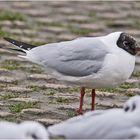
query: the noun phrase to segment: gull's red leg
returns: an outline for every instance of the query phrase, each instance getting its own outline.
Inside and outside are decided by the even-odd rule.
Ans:
[[[78,112],[79,114],[83,114],[83,104],[85,92],[85,88],[83,87],[82,87],[80,89],[80,104]]]
[[[91,110],[94,110],[95,100],[96,92],[95,94],[95,89],[92,89],[92,105]]]

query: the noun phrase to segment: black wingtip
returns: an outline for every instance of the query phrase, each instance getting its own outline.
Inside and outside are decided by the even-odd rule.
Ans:
[[[23,50],[19,49],[7,48],[6,48],[2,46],[0,46],[0,49],[2,49],[10,51],[12,51],[10,50],[23,53],[27,53]]]
[[[10,38],[4,37],[4,41],[5,40],[15,45],[15,40]]]
[[[4,37],[3,39],[9,42],[13,41],[15,39],[7,38],[9,37]]]
[[[13,44],[14,45],[19,47],[20,48],[24,49],[25,50],[29,50],[35,47],[38,47],[30,44],[29,44],[19,41],[15,40],[10,38],[4,37],[4,41],[5,40]]]
[[[26,53],[26,52],[20,49],[18,49],[8,48],[8,50],[12,50],[17,52]]]
[[[5,37],[3,37],[4,40],[9,41],[10,39],[11,38]]]

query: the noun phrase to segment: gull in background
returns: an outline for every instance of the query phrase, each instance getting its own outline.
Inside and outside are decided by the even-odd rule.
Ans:
[[[32,121],[26,121],[19,124],[11,122],[3,121],[1,121],[0,124],[0,139],[45,139],[47,140],[49,136],[47,135],[49,135],[47,131],[44,126],[43,127],[40,123]]]
[[[103,111],[98,110],[90,112],[85,113],[84,115],[80,115],[70,119],[58,124],[48,127],[48,131],[51,136],[62,136],[67,139],[140,139],[140,96],[135,96],[131,98],[125,103],[123,108],[119,109],[110,109]]]
[[[78,112],[82,114],[83,108],[82,110],[85,92],[85,88],[92,88],[92,104],[91,109],[94,110],[95,98],[96,93],[95,92],[95,88],[105,88],[114,87],[119,85],[127,80],[131,75],[134,69],[135,63],[135,56],[140,50],[134,38],[126,33],[120,32],[114,32],[107,35],[99,37],[84,37],[72,40],[73,41],[67,41],[55,43],[47,44],[40,46],[36,46],[25,43],[8,38],[4,39],[18,47],[12,50],[24,53],[19,56],[37,64],[42,65],[46,69],[47,73],[58,80],[73,86],[75,85],[81,87],[80,94],[80,104]]]

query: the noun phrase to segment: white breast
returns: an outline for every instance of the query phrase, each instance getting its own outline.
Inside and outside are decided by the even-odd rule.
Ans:
[[[103,67],[100,72],[99,74],[95,79],[95,83],[93,83],[97,88],[102,87],[110,87],[118,85],[126,81],[131,75],[134,69],[135,63],[135,56],[131,55],[122,49],[118,48],[118,51],[116,51],[107,55],[105,59]]]

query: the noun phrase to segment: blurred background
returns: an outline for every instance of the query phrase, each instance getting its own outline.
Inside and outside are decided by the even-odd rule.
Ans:
[[[23,2],[0,2],[0,46],[8,47],[12,45],[3,40],[3,37],[11,37],[15,39],[35,45],[39,45],[61,41],[70,40],[84,36],[96,36],[105,35],[111,32],[118,31],[123,31],[128,33],[135,37],[140,44],[140,2],[127,1],[121,2],[110,2],[105,1],[103,2],[81,1],[55,1],[27,2],[21,1]],[[48,124],[56,123],[76,115],[76,109],[78,108],[79,100],[79,91],[77,87],[71,87],[60,84],[54,79],[50,78],[43,69],[36,65],[18,57],[14,53],[0,49],[0,118],[13,121],[18,121],[30,119],[31,120],[36,120]],[[100,89],[97,91],[96,106],[97,109],[103,109],[115,107],[121,107],[123,102],[131,96],[138,94],[140,94],[140,74],[139,70],[140,60],[138,55],[136,65],[135,72],[131,78],[124,84],[119,87],[111,89]],[[87,90],[85,111],[86,110],[90,109],[90,90]]]

